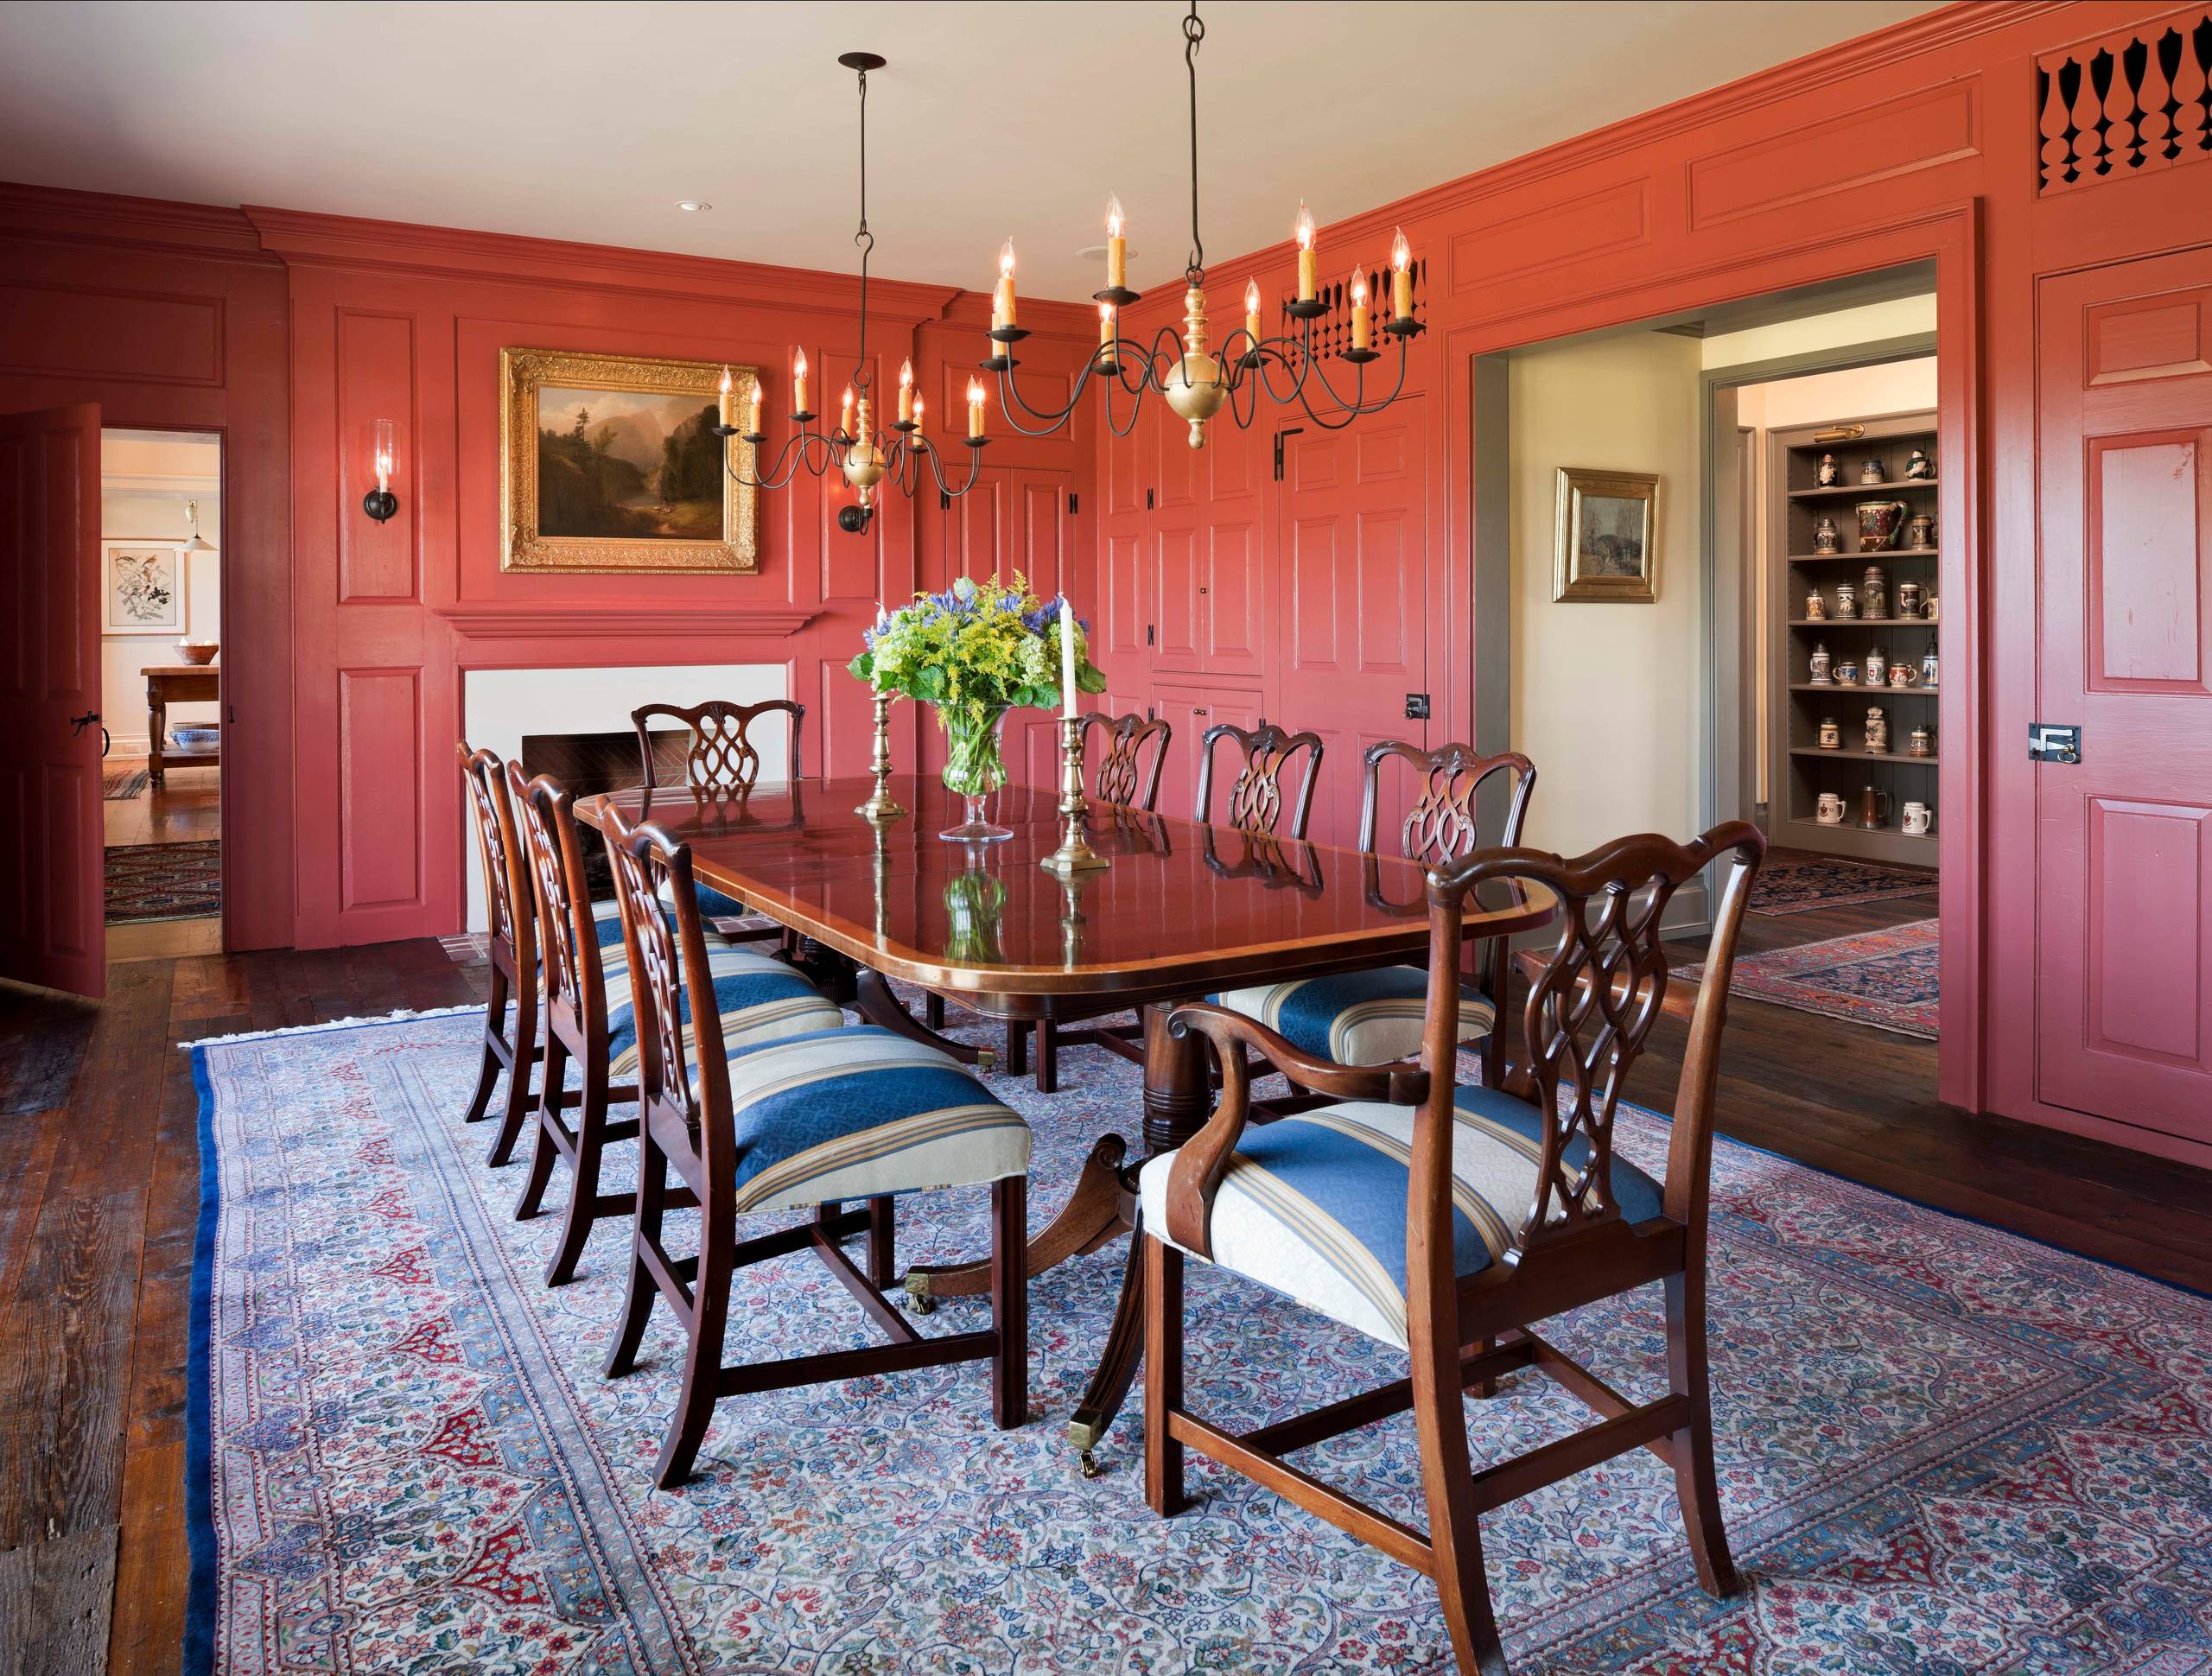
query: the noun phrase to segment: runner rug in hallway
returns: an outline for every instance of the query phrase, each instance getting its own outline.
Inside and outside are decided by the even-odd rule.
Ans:
[[[1063,1427],[1102,1347],[1122,1263],[1118,1247],[1058,1267],[1033,1285],[1030,1425],[996,1432],[981,1363],[725,1401],[690,1485],[670,1494],[650,1485],[683,1341],[661,1308],[635,1374],[601,1378],[627,1228],[602,1223],[572,1285],[540,1283],[556,1221],[510,1219],[524,1166],[485,1167],[491,1126],[458,1123],[482,1038],[477,1012],[230,1041],[197,1049],[205,1189],[190,1378],[193,1675],[303,1669],[365,1672],[1083,1673],[1448,1672],[1436,1598],[1426,1581],[1257,1487],[1194,1459],[1190,1511],[1162,1521],[1142,1503],[1141,1387],[1103,1447],[1103,1476],[1081,1477]],[[1747,1592],[1714,1603],[1695,1587],[1667,1467],[1639,1452],[1506,1506],[1483,1521],[1487,1560],[1516,1676],[2204,1672],[2212,1655],[2212,1302],[1721,1142],[1715,1146],[1713,1315],[1722,1501]],[[1404,1375],[1404,1356],[1195,1262],[1191,1267],[1191,1392],[1203,1413],[1237,1431]],[[993,1079],[1037,1127],[1033,1218],[1058,1204],[1096,1133],[1138,1125],[1138,1070],[1089,1048],[1064,1055],[1062,1095]],[[732,1354],[761,1357],[866,1342],[873,1330],[823,1266],[804,1256],[741,1274]],[[1568,1349],[1641,1400],[1664,1388],[1662,1302],[1654,1288],[1553,1323]],[[1422,1522],[1411,1422],[1401,1416],[1304,1451],[1300,1465]],[[1478,1458],[1554,1439],[1589,1418],[1547,1380],[1527,1373],[1471,1410]],[[901,1263],[983,1250],[985,1195],[966,1191],[902,1202]],[[1624,1109],[1621,1146],[1648,1170],[1663,1167],[1665,1122]],[[931,1332],[979,1325],[987,1306],[960,1299],[918,1324]]]
[[[1939,921],[1931,917],[1877,931],[1816,942],[1736,958],[1731,992],[1793,1008],[1931,1040],[1938,1037]],[[1680,968],[1677,975],[1694,981],[1702,973],[1701,964]]]
[[[157,844],[109,847],[105,851],[105,918],[109,924],[207,917],[220,913],[220,841],[208,840]]]
[[[1940,884],[1936,874],[1779,848],[1770,850],[1754,883],[1749,911],[1769,915],[1783,915],[1936,893]]]

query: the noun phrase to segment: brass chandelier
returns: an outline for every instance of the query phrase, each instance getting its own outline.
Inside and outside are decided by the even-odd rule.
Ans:
[[[1409,341],[1426,328],[1414,315],[1411,251],[1402,230],[1395,234],[1391,256],[1391,314],[1379,328],[1399,343],[1397,378],[1388,395],[1368,397],[1365,367],[1382,356],[1372,342],[1376,326],[1362,271],[1351,281],[1351,345],[1335,356],[1354,367],[1351,394],[1338,391],[1313,347],[1313,322],[1331,311],[1318,296],[1316,240],[1313,217],[1301,202],[1297,219],[1297,295],[1282,308],[1297,325],[1296,335],[1264,336],[1257,280],[1247,283],[1243,324],[1217,349],[1210,348],[1198,209],[1198,94],[1195,60],[1206,30],[1194,0],[1182,25],[1190,88],[1192,246],[1186,263],[1184,330],[1163,326],[1148,348],[1119,335],[1119,313],[1140,296],[1126,286],[1126,239],[1119,200],[1109,199],[1108,287],[1094,295],[1100,308],[1100,346],[1077,378],[1066,405],[1047,412],[1033,407],[1017,390],[1012,348],[1030,333],[1017,325],[1012,239],[1002,247],[989,336],[996,352],[981,365],[998,375],[1007,422],[1023,435],[1047,435],[1067,426],[1092,375],[1103,378],[1107,422],[1115,436],[1127,435],[1147,393],[1157,392],[1190,427],[1190,447],[1204,448],[1206,425],[1225,405],[1240,429],[1252,425],[1262,390],[1278,405],[1296,403],[1316,428],[1336,430],[1390,405],[1403,391]],[[1116,389],[1132,397],[1127,420],[1115,417]],[[1317,383],[1337,418],[1316,409],[1311,388]]]
[[[967,448],[972,452],[965,481],[951,483],[923,433],[924,399],[914,389],[911,359],[901,365],[896,415],[887,431],[876,426],[867,346],[868,270],[874,240],[867,222],[867,104],[868,73],[885,67],[887,60],[871,52],[841,54],[838,62],[856,73],[860,107],[860,215],[854,242],[861,249],[859,350],[855,369],[842,395],[840,421],[834,430],[817,430],[808,402],[808,366],[803,348],[793,356],[793,422],[797,428],[766,472],[759,469],[757,451],[750,477],[737,464],[728,439],[737,436],[756,452],[766,441],[760,385],[754,382],[743,429],[734,422],[732,374],[724,367],[716,434],[724,438],[727,471],[741,486],[766,490],[783,489],[803,468],[821,478],[839,472],[855,491],[855,501],[837,511],[839,526],[849,533],[864,533],[872,521],[881,489],[887,483],[911,497],[920,486],[924,462],[940,495],[949,500],[964,495],[975,486],[987,439],[983,435],[984,387],[971,378],[968,392]]]

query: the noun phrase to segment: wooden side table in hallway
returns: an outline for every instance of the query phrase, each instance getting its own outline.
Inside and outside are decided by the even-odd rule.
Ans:
[[[217,702],[219,698],[220,670],[213,666],[182,664],[145,665],[141,671],[146,678],[149,728],[148,764],[150,783],[156,787],[163,785],[167,768],[213,765],[219,763],[219,746],[187,750],[168,742],[167,708],[171,702]]]

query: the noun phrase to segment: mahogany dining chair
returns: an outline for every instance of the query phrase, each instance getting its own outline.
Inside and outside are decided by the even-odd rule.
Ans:
[[[946,1054],[887,1029],[841,1022],[763,1042],[729,1040],[717,1018],[719,986],[704,936],[689,848],[650,821],[632,828],[611,805],[601,816],[613,866],[641,1044],[639,1176],[624,1311],[604,1371],[612,1379],[632,1371],[656,1300],[664,1298],[688,1336],[680,1394],[657,1463],[657,1482],[667,1489],[688,1478],[717,1402],[724,1397],[987,1358],[992,1362],[993,1416],[1001,1429],[1027,1419],[1027,1180],[1032,1140],[1027,1124]],[[925,1337],[884,1294],[894,1278],[893,1195],[988,1184],[991,1190],[991,1328]],[[725,1366],[733,1275],[739,1267],[811,1248],[892,1342],[887,1344]],[[699,1212],[697,1254],[676,1257],[664,1244],[666,1209],[695,1203]],[[766,1212],[812,1209],[813,1221],[741,1241],[739,1219]],[[868,1234],[866,1273],[842,1251],[842,1240]]]
[[[504,1070],[509,1082],[501,1121],[487,1159],[493,1166],[507,1164],[528,1115],[533,1067],[543,1055],[539,1039],[539,965],[532,886],[505,760],[490,750],[472,750],[464,739],[457,747],[483,875],[486,919],[487,959],[491,970],[484,1025],[484,1045],[479,1078],[464,1120],[471,1124],[486,1117],[499,1073]],[[507,1022],[511,1000],[516,1020],[510,1036]]]
[[[650,729],[656,719],[677,721],[687,730],[683,783],[697,792],[726,797],[750,790],[759,781],[763,759],[752,738],[752,727],[761,716],[779,714],[787,717],[788,781],[802,781],[804,705],[785,698],[745,704],[715,699],[693,707],[653,702],[632,710],[632,719],[638,738],[645,788],[657,787],[658,770]],[[749,915],[744,904],[702,884],[702,911],[711,920],[732,922]],[[721,923],[715,930],[732,941],[781,940],[784,934],[776,926],[741,928]]]
[[[1499,1676],[1507,1672],[1484,1574],[1478,1522],[1482,1514],[1631,1450],[1648,1449],[1672,1469],[1698,1580],[1716,1597],[1738,1590],[1717,1494],[1706,1322],[1707,1212],[1714,1092],[1735,943],[1766,841],[1749,822],[1727,822],[1687,846],[1652,834],[1622,838],[1575,860],[1525,848],[1481,849],[1432,873],[1427,889],[1430,984],[1419,1062],[1353,1068],[1313,1057],[1249,1016],[1205,1004],[1177,1009],[1170,1033],[1204,1038],[1224,1076],[1221,1102],[1198,1135],[1144,1165],[1140,1180],[1145,1311],[1146,1497],[1162,1516],[1183,1509],[1183,1451],[1192,1447],[1434,1579],[1459,1671]],[[1183,1268],[1192,1258],[1243,1275],[1411,1356],[1410,1379],[1232,1436],[1192,1413],[1184,1391]],[[1459,1083],[1461,928],[1474,892],[1514,882],[1545,886],[1559,898],[1558,934],[1522,1009],[1520,1058],[1498,1086]],[[1615,1150],[1616,1104],[1669,987],[1661,920],[1673,892],[1720,858],[1728,858],[1677,1088],[1663,1175],[1655,1179]],[[1664,1288],[1669,1391],[1650,1402],[1634,1402],[1532,1330],[1535,1323],[1656,1281]],[[1408,1408],[1414,1413],[1429,1529],[1424,1533],[1319,1482],[1281,1457]],[[1601,1417],[1598,1425],[1476,1470],[1463,1392],[1488,1394],[1500,1374],[1534,1366]],[[1246,1051],[1333,1102],[1268,1123],[1254,1122]]]

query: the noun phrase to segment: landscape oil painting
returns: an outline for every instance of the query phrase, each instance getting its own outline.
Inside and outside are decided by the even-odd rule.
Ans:
[[[715,433],[721,365],[511,348],[502,352],[506,541],[502,566],[509,570],[683,571],[756,569],[755,493],[725,470],[725,440]],[[754,369],[731,366],[734,396],[748,400]],[[733,438],[731,463],[750,476],[749,450]]]
[[[1654,474],[1590,471],[1562,467],[1557,472],[1554,598],[1556,601],[1656,601],[1657,477]]]

